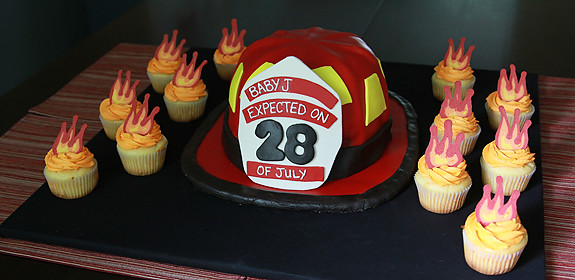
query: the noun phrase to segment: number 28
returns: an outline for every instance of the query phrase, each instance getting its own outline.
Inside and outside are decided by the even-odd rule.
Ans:
[[[289,126],[286,131],[286,142],[283,151],[278,147],[284,136],[284,131],[282,125],[278,122],[274,120],[264,120],[257,125],[255,132],[256,136],[261,139],[267,138],[256,151],[257,158],[264,161],[280,161],[286,158],[293,163],[301,165],[307,164],[314,158],[315,154],[314,145],[317,140],[317,135],[313,128],[306,124],[294,124]],[[303,135],[306,139],[302,141],[298,139],[298,135]],[[296,152],[297,147],[301,147],[304,151],[300,153]]]

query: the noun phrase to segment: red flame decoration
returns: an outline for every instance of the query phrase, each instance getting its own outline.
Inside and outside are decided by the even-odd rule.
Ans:
[[[461,38],[460,44],[456,52],[454,48],[454,43],[452,39],[448,39],[449,45],[448,50],[446,53],[444,60],[444,66],[450,66],[457,70],[462,70],[470,66],[470,58],[472,53],[476,46],[470,46],[466,54],[464,56],[464,46],[465,38]]]
[[[494,198],[491,199],[491,185],[485,185],[483,189],[483,197],[478,203],[475,209],[475,214],[478,222],[487,227],[490,223],[507,221],[516,218],[517,214],[517,201],[520,195],[520,190],[515,190],[513,191],[507,203],[504,205],[504,197],[502,184],[504,179],[500,176],[497,176],[496,181],[496,192]]]
[[[131,72],[126,70],[126,75],[125,82],[122,84],[121,78],[122,74],[122,70],[119,70],[117,77],[110,91],[109,98],[110,104],[131,104],[136,97],[136,88],[140,82],[139,80],[136,80],[134,84],[130,87],[131,76]]]
[[[470,89],[467,91],[465,99],[462,100],[461,85],[460,81],[455,81],[454,93],[452,97],[450,86],[445,86],[444,90],[445,94],[445,98],[441,106],[440,113],[441,118],[447,118],[451,116],[468,117],[472,114],[472,105],[471,98],[474,94],[474,90]]]
[[[160,45],[156,50],[155,54],[155,58],[159,60],[169,60],[173,61],[177,60],[180,56],[182,51],[183,46],[186,41],[184,38],[176,48],[176,45],[178,31],[173,29],[172,40],[168,42],[168,34],[164,34],[162,43]]]
[[[499,127],[496,133],[495,139],[495,143],[498,148],[504,150],[514,150],[523,149],[527,148],[529,139],[528,133],[528,129],[532,123],[530,120],[527,120],[523,126],[523,128],[520,128],[520,119],[519,121],[520,110],[517,108],[515,109],[514,114],[513,122],[510,126],[507,116],[506,112],[503,106],[500,106],[499,109],[501,115],[501,119]]]
[[[222,30],[222,38],[220,41],[218,48],[221,53],[229,55],[232,55],[241,51],[244,47],[244,37],[246,33],[245,29],[238,34],[237,21],[234,17],[231,21],[232,27],[232,32],[228,36],[228,30],[225,26]]]
[[[444,135],[441,141],[438,140],[437,126],[432,125],[430,129],[431,135],[429,143],[425,153],[425,158],[428,168],[439,167],[443,165],[452,166],[457,166],[464,160],[461,152],[460,145],[464,138],[464,134],[462,133],[457,134],[454,142],[452,143],[453,134],[452,129],[452,120],[446,120],[444,124]]]
[[[60,131],[52,147],[53,154],[65,153],[69,152],[74,153],[78,153],[83,150],[83,138],[85,131],[87,127],[87,124],[83,124],[80,130],[76,136],[75,133],[78,116],[74,114],[72,123],[69,131],[66,131],[67,123],[65,122],[62,123]]]
[[[154,122],[154,117],[160,110],[157,105],[148,116],[148,102],[150,95],[146,94],[143,102],[138,111],[137,106],[137,102],[135,99],[132,103],[132,107],[124,123],[123,131],[127,133],[136,133],[141,135],[145,135],[149,133],[152,129]]]
[[[507,76],[506,69],[500,69],[500,77],[498,81],[498,95],[500,99],[507,101],[517,101],[524,97],[527,93],[526,84],[526,77],[527,73],[524,71],[521,72],[520,80],[517,79],[516,69],[515,65],[511,64],[510,67],[510,74],[508,79]]]
[[[179,87],[188,87],[190,88],[195,86],[198,82],[200,80],[202,69],[207,63],[207,59],[203,61],[198,68],[194,69],[198,54],[196,50],[193,54],[192,60],[189,65],[186,65],[187,57],[186,53],[183,56],[183,63],[180,65],[175,74],[172,81],[173,84]]]

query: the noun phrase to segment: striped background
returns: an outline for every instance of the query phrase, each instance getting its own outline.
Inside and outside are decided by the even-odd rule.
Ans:
[[[79,123],[88,123],[85,139],[90,139],[102,128],[98,119],[100,102],[107,97],[119,69],[132,71],[132,81],[138,78],[141,82],[136,92],[142,92],[149,84],[146,74],[146,64],[155,51],[155,46],[127,44],[120,44],[81,73],[45,102],[29,110],[28,114],[0,138],[0,224],[44,182],[42,171],[44,167],[43,157],[50,148],[62,122],[69,122],[74,114],[79,114]],[[539,76],[539,96],[541,123],[541,141],[544,202],[546,271],[548,279],[575,279],[575,202],[575,121],[575,79]],[[93,252],[10,239],[0,238],[0,253],[26,257],[95,270],[150,279],[254,279],[245,277],[167,264],[110,255]]]

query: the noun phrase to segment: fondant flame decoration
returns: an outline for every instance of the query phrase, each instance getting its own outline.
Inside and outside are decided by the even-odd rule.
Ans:
[[[239,52],[243,50],[244,46],[243,40],[247,30],[243,29],[238,36],[237,21],[234,17],[231,21],[232,26],[232,30],[230,34],[228,34],[228,30],[226,26],[222,30],[222,38],[220,41],[218,48],[221,53],[229,55],[232,55]]]
[[[531,120],[527,120],[523,126],[523,128],[520,127],[520,121],[519,119],[520,111],[517,107],[514,112],[514,116],[512,124],[510,126],[507,116],[506,112],[503,106],[500,106],[499,109],[501,116],[501,121],[495,137],[495,143],[498,148],[504,150],[516,150],[523,149],[527,148],[529,139],[528,133],[528,129],[532,123]]]
[[[527,73],[523,70],[521,73],[520,79],[517,78],[516,69],[515,65],[511,64],[510,67],[510,74],[508,79],[506,69],[501,69],[499,78],[498,83],[498,95],[500,99],[507,101],[517,101],[524,97],[527,93],[526,84],[526,77]]]
[[[186,40],[184,38],[177,47],[176,45],[178,31],[173,29],[172,39],[168,43],[168,34],[164,34],[162,43],[160,45],[156,50],[155,54],[155,58],[159,60],[170,60],[175,61],[180,57],[184,43],[185,44]]]
[[[496,181],[496,192],[492,200],[491,197],[491,189],[490,185],[485,185],[483,189],[483,197],[478,203],[475,209],[475,214],[478,222],[487,227],[490,223],[507,221],[516,218],[517,214],[517,201],[520,195],[520,190],[514,190],[511,195],[506,204],[504,204],[504,197],[502,184],[503,180],[502,176],[497,176]]]
[[[470,46],[466,54],[464,54],[465,51],[464,46],[465,38],[461,38],[460,44],[456,52],[455,49],[453,40],[451,39],[448,40],[449,44],[448,50],[446,53],[444,60],[444,66],[450,66],[457,70],[462,70],[470,66],[470,58],[472,53],[476,46]]]
[[[179,87],[194,87],[198,82],[200,80],[202,68],[208,63],[205,59],[196,70],[195,68],[194,70],[198,54],[198,53],[194,51],[192,59],[189,65],[186,65],[187,57],[186,53],[183,56],[183,63],[179,67],[176,72],[172,80],[173,84]]]
[[[450,86],[445,86],[444,90],[445,92],[445,98],[441,106],[440,115],[442,118],[446,118],[454,116],[465,117],[469,117],[472,113],[472,107],[471,98],[474,94],[474,90],[470,89],[467,91],[465,99],[462,100],[461,85],[460,81],[455,81],[454,93],[452,97]]]
[[[80,153],[83,149],[83,138],[85,131],[87,127],[87,124],[83,124],[80,130],[76,136],[75,133],[78,116],[74,114],[72,123],[69,131],[66,131],[67,123],[65,122],[62,123],[60,131],[52,147],[53,154],[68,153]]]
[[[425,158],[428,168],[439,167],[443,165],[452,166],[457,166],[464,160],[461,152],[460,145],[464,138],[464,134],[460,133],[457,135],[454,142],[452,142],[453,135],[452,128],[452,120],[446,120],[444,124],[444,135],[441,141],[439,141],[437,129],[436,125],[432,125],[430,129],[431,134],[430,141],[425,153]]]
[[[132,103],[132,107],[124,123],[124,132],[129,133],[136,133],[141,135],[145,135],[149,133],[152,129],[154,122],[154,117],[160,110],[158,106],[154,107],[154,108],[148,116],[148,102],[150,95],[146,94],[143,102],[138,111],[137,106],[137,102],[135,99]]]
[[[120,104],[122,105],[127,104],[131,104],[136,97],[136,88],[140,81],[136,80],[132,86],[130,86],[131,75],[131,71],[126,71],[126,77],[124,82],[122,85],[121,75],[122,77],[122,70],[119,70],[117,77],[110,91],[109,99],[111,104]]]

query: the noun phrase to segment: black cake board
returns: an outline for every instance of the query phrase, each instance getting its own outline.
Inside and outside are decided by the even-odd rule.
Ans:
[[[267,208],[243,204],[218,198],[198,190],[182,173],[180,163],[182,150],[204,119],[184,124],[170,122],[161,96],[154,93],[150,86],[146,91],[152,93],[150,104],[160,106],[161,110],[156,119],[169,141],[165,166],[160,172],[146,177],[130,176],[123,170],[114,142],[108,139],[102,130],[86,145],[99,161],[100,178],[97,188],[88,196],[74,200],[59,199],[50,193],[48,186],[44,184],[0,226],[0,234],[4,237],[57,245],[249,276],[276,279],[494,279],[477,273],[466,265],[463,255],[461,227],[481,197],[482,188],[479,163],[481,147],[494,139],[495,132],[488,127],[483,105],[486,96],[496,88],[499,73],[495,71],[476,71],[476,94],[473,99],[474,111],[483,129],[475,151],[466,157],[469,172],[474,183],[462,209],[451,214],[441,215],[428,212],[419,205],[415,183],[410,179],[407,187],[393,199],[377,207],[360,212],[346,213],[327,213]],[[530,130],[530,147],[536,154],[537,170],[518,202],[519,215],[529,234],[529,242],[515,269],[496,279],[543,279],[545,275],[543,225],[543,207],[539,131],[539,114],[536,110]],[[390,89],[408,99],[419,116],[420,150],[421,155],[429,140],[428,128],[434,116],[439,112],[440,102],[432,97],[430,82],[434,67],[391,63],[383,63]],[[228,84],[218,78],[213,63],[207,63],[202,76],[209,89],[207,113],[226,100]],[[537,109],[537,79],[535,75],[528,75],[528,88]],[[214,49],[198,49],[200,60],[211,60]]]

